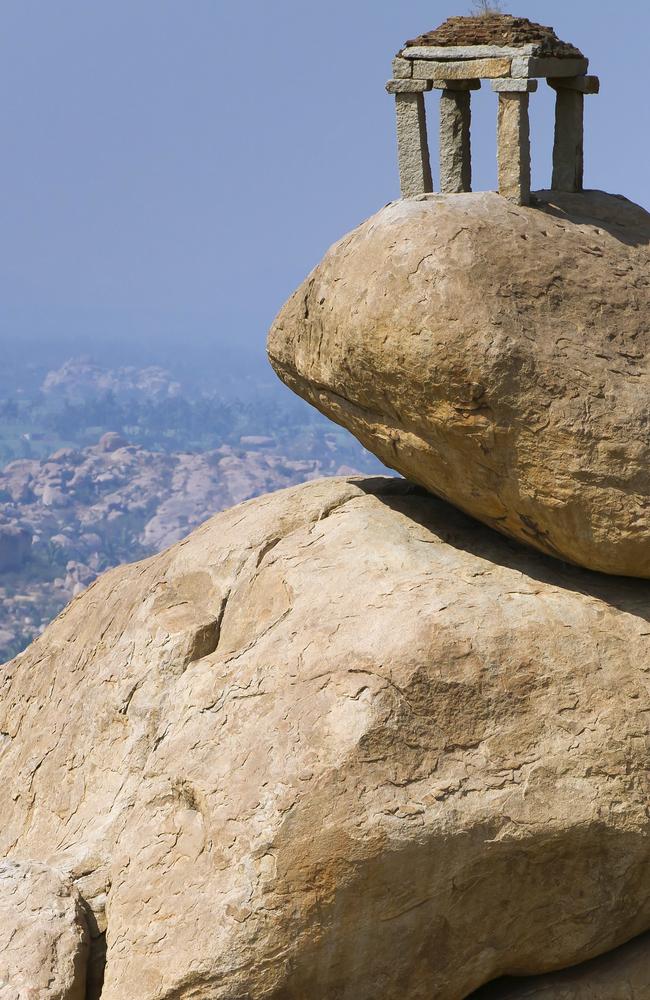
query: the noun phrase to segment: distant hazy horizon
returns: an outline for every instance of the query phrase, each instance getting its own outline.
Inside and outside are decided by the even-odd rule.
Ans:
[[[182,355],[185,348],[219,352],[226,363],[264,366],[264,337],[277,309],[333,241],[398,194],[392,101],[383,91],[392,56],[405,39],[470,6],[420,0],[401,5],[373,0],[333,0],[325,7],[285,0],[227,5],[217,0],[111,0],[111,4],[64,0],[48,5],[32,0],[9,0],[3,7],[0,120],[4,142],[0,178],[4,190],[0,263],[0,345],[5,350],[16,341],[78,341],[92,350],[127,352],[138,342],[153,361],[163,342]],[[647,103],[642,77],[650,19],[650,7],[639,2],[597,6],[587,0],[532,0],[508,9],[554,26],[561,37],[582,47],[602,81],[602,95],[587,98],[586,183],[646,203]],[[487,86],[476,98],[473,130],[475,188],[493,188],[495,183],[495,97]],[[548,186],[552,138],[553,94],[544,84],[532,98],[534,186]]]

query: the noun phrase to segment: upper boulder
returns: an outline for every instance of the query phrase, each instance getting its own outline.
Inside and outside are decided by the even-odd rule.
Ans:
[[[355,434],[382,461],[495,528],[556,557],[609,573],[650,577],[650,557],[650,214],[623,198],[593,192],[581,194],[539,193],[532,207],[518,207],[495,194],[434,195],[392,203],[334,246],[281,311],[269,335],[268,350],[274,369],[291,388]]]

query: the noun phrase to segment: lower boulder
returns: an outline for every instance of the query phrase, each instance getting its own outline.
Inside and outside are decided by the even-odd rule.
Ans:
[[[83,1000],[86,996],[86,971],[89,937],[79,895],[73,887],[45,865],[33,862],[17,862],[0,860],[0,997],[7,1000]]]
[[[0,850],[18,857],[39,857],[72,875],[108,945],[102,1000],[399,1000],[459,1000],[496,977],[543,974],[594,958],[650,928],[650,818],[648,814],[647,721],[650,710],[650,585],[571,569],[516,545],[403,481],[333,479],[262,497],[215,516],[181,543],[147,561],[110,572],[81,594],[26,652],[4,667],[0,685]]]

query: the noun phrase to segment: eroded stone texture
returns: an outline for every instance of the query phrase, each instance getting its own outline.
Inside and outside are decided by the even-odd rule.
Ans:
[[[492,90],[498,93],[502,92],[507,93],[532,93],[538,90],[538,81],[534,79],[519,79],[510,78],[504,79],[493,80],[491,84]]]
[[[524,46],[513,47],[494,45],[456,46],[411,46],[402,50],[402,55],[405,60],[422,59],[452,61],[471,59],[511,59],[516,56],[527,55],[531,56],[535,54],[536,45],[530,44]]]
[[[553,157],[553,167],[552,186],[553,190],[569,192],[580,192],[583,188],[584,156],[584,93],[576,89],[557,88],[556,95],[555,130]]]
[[[498,172],[499,194],[518,205],[526,205],[530,202],[531,167],[529,109],[529,92],[512,92],[499,92],[498,103]]]
[[[591,75],[587,76],[550,78],[547,79],[548,85],[555,89],[568,89],[581,91],[582,93],[591,95],[600,93],[600,79],[596,76]]]
[[[392,66],[393,70],[393,77],[397,79],[404,79],[412,77],[412,63],[408,60],[398,57],[393,60]]]
[[[6,736],[0,757],[0,851],[42,857],[70,871],[107,934],[107,968],[102,1000],[306,1000],[455,1000],[502,974],[541,974],[591,957],[650,927],[650,819],[648,815],[647,741],[650,586],[644,582],[614,580],[567,568],[510,543],[446,505],[398,480],[321,481],[255,500],[220,514],[165,554],[109,573],[78,598],[32,647],[4,668],[0,693],[0,729]]]
[[[269,337],[269,357],[278,374],[294,390],[353,433],[384,462],[497,529],[552,554],[604,572],[650,577],[650,326],[650,215],[623,198],[592,192],[581,194],[538,193],[534,207],[518,207],[489,192],[391,204],[335,245],[282,310]]]
[[[471,191],[471,180],[472,176],[470,135],[471,123],[471,96],[469,90],[443,90],[440,96],[440,140],[439,144],[440,166],[440,191],[448,194]]]
[[[502,980],[473,994],[472,1000],[650,1000],[650,935],[646,934],[606,955],[559,973],[520,980]]]
[[[388,81],[386,85],[387,92],[392,94],[405,93],[424,93],[432,88],[432,81],[416,80],[404,78],[396,78]]]
[[[398,157],[401,193],[406,198],[433,191],[424,100],[423,93],[395,93],[397,122]]]
[[[436,62],[425,60],[413,60],[413,77],[417,79],[470,79],[477,78],[486,79],[510,75],[511,60],[503,59],[490,59]]]
[[[585,74],[589,66],[589,61],[585,59],[553,58],[531,58],[523,56],[513,58],[511,68],[511,76],[516,77],[573,77]]]
[[[85,1000],[89,935],[79,896],[75,889],[48,866],[35,862],[0,860],[0,997],[4,1000]],[[3,812],[3,823],[9,814]]]

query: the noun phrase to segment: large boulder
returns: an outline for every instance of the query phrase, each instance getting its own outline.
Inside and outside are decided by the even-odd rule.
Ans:
[[[89,938],[86,921],[79,895],[72,885],[47,866],[41,863],[0,860],[0,997],[4,1000],[85,1000]]]
[[[592,192],[583,194],[540,193],[533,207],[517,207],[494,193],[426,197],[391,204],[334,246],[282,310],[269,335],[268,350],[274,369],[291,388],[355,434],[382,461],[496,529],[559,558],[609,573],[650,578],[650,214],[623,198]]]
[[[650,829],[647,748],[650,584],[603,577],[560,565],[508,541],[400,479],[318,481],[247,503],[218,515],[165,554],[108,573],[80,595],[29,649],[4,668],[0,689],[0,852],[44,859],[72,875],[108,945],[102,1000],[376,1000],[458,1000],[497,976],[540,974],[591,958],[650,928]]]

